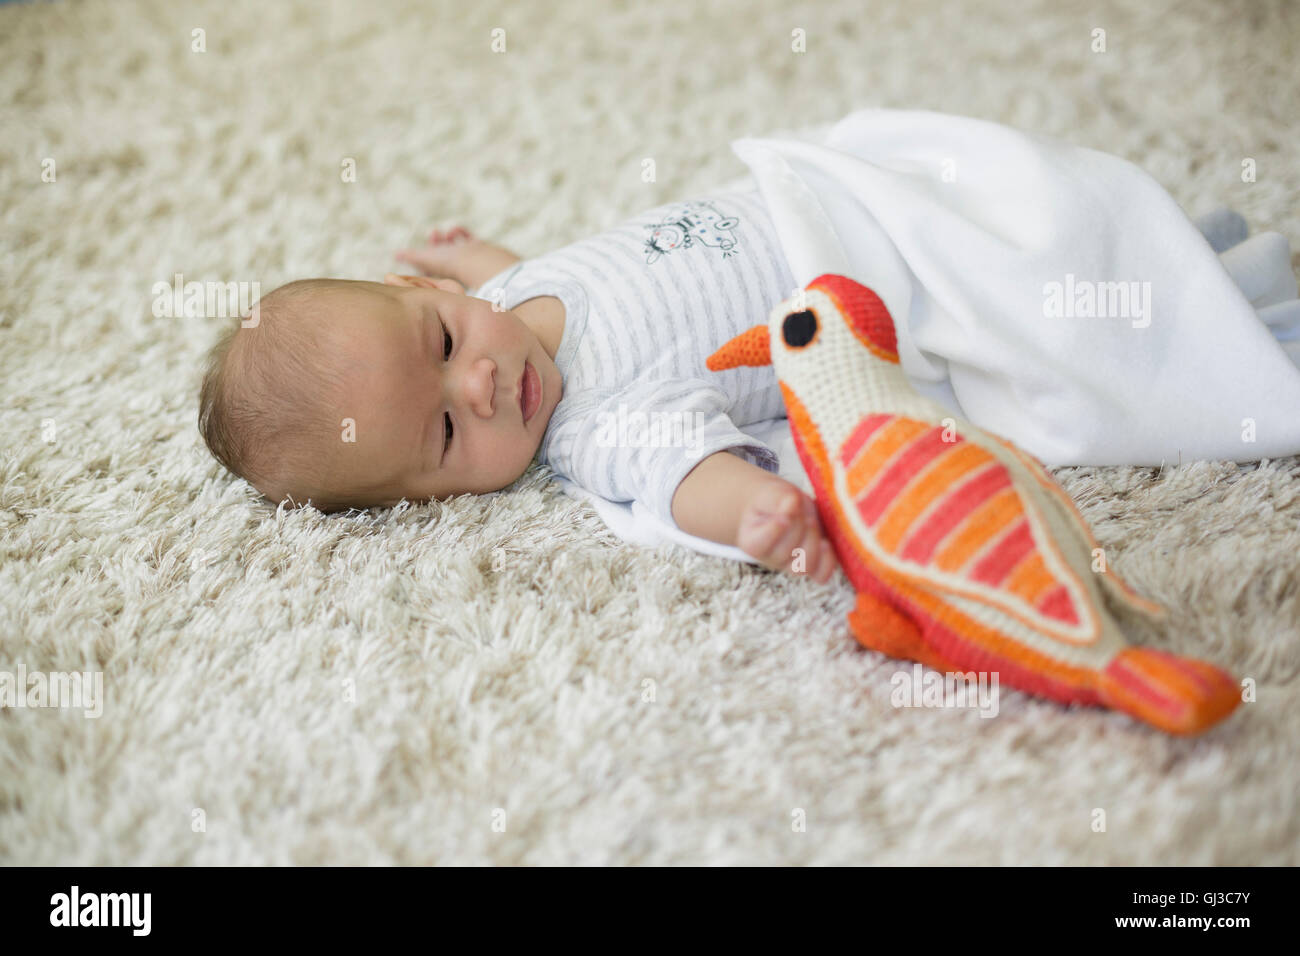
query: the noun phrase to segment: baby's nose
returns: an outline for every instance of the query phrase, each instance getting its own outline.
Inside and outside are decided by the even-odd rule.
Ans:
[[[494,401],[496,389],[496,377],[497,367],[491,359],[484,357],[476,360],[471,368],[466,384],[466,399],[476,415],[485,418],[491,417],[494,412]]]

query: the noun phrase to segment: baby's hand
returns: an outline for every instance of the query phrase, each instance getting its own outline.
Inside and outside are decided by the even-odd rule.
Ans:
[[[821,584],[828,581],[838,564],[833,548],[824,535],[814,501],[794,485],[784,481],[775,481],[764,484],[744,507],[737,534],[737,546],[769,569],[808,574]],[[795,569],[794,560],[798,555],[796,549],[802,549],[801,571]]]
[[[421,248],[400,250],[394,255],[397,260],[414,265],[425,275],[458,277],[456,273],[458,264],[465,252],[481,244],[465,227],[457,226],[445,232],[436,229],[431,232],[427,246]]]

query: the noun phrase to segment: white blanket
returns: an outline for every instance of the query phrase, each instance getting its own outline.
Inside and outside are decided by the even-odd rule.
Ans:
[[[1285,238],[1269,232],[1243,242],[1244,221],[1223,209],[1194,223],[1150,176],[1124,159],[984,121],[924,111],[866,110],[850,114],[824,134],[737,139],[731,148],[747,163],[777,226],[794,279],[801,285],[826,272],[846,275],[875,289],[896,319],[902,368],[916,387],[967,420],[1012,440],[1048,464],[1170,464],[1195,459],[1250,461],[1300,453],[1300,304]],[[590,500],[615,534],[639,545],[677,543],[708,554],[751,561],[742,551],[684,534],[635,505],[601,500],[561,478],[565,492]],[[745,429],[780,455],[782,474],[808,490],[785,419]]]

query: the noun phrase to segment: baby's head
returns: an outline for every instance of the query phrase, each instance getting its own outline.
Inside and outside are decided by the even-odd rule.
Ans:
[[[488,300],[467,296],[455,280],[389,276],[384,283],[323,279],[292,282],[262,297],[249,318],[234,325],[212,349],[200,393],[199,428],[212,455],[274,502],[310,503],[325,512],[501,490],[523,474],[537,451],[561,391],[560,373],[530,326],[513,311],[496,311]]]

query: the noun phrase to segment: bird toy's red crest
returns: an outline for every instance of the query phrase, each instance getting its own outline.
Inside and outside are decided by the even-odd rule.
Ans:
[[[895,363],[899,362],[896,334],[894,323],[889,311],[876,293],[869,288],[843,276],[826,274],[814,280],[807,288],[820,290],[832,298],[843,315],[848,318],[848,325],[860,342],[880,359]]]

